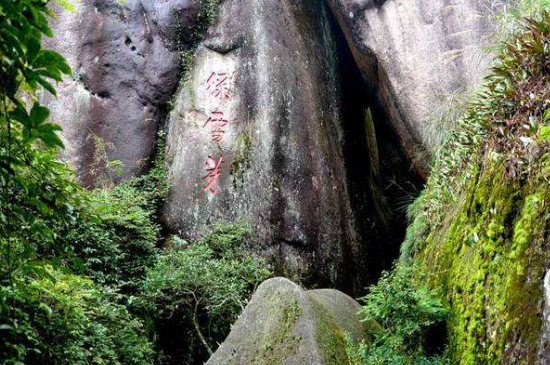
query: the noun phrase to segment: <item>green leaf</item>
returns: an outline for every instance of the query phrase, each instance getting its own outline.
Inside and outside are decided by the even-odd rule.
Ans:
[[[50,92],[52,95],[57,96],[57,93],[54,87],[48,82],[42,78],[38,78],[38,83],[43,86],[46,90]]]
[[[46,107],[41,106],[37,103],[36,102],[31,110],[30,117],[33,126],[37,126],[45,122],[49,116],[50,112],[49,111]]]
[[[39,126],[34,136],[41,140],[47,147],[58,147],[63,148],[64,146],[61,140],[58,136],[56,132],[63,130],[60,126],[56,124],[47,123]]]
[[[33,30],[26,36],[25,43],[27,51],[26,53],[26,57],[29,63],[33,62],[39,54],[41,49],[41,39],[40,34],[37,30]]]
[[[38,307],[42,310],[49,316],[53,313],[53,311],[51,307],[45,303],[40,303]]]
[[[30,123],[30,118],[25,108],[21,105],[17,105],[15,109],[11,111],[10,110],[9,116],[11,119],[19,122],[25,125],[29,125]]]
[[[52,70],[59,70],[65,74],[70,75],[71,73],[71,69],[66,60],[61,55],[56,52],[49,50],[42,50],[36,59],[33,66],[36,68],[44,68]]]
[[[36,7],[30,6],[29,9],[32,16],[29,20],[32,24],[44,34],[49,37],[53,37],[53,33],[50,27],[47,19],[42,12],[47,9],[40,9]]]

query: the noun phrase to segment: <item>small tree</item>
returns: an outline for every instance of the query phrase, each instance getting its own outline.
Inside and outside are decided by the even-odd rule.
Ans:
[[[359,313],[367,323],[371,334],[374,338],[373,344],[367,346],[364,342],[358,345],[349,343],[348,354],[352,365],[398,365],[441,364],[445,362],[442,356],[428,356],[426,349],[426,341],[428,332],[433,326],[443,322],[449,310],[443,304],[437,292],[427,287],[424,275],[420,272],[418,267],[402,264],[396,266],[391,273],[386,272],[376,285],[370,287],[368,295],[361,299],[365,304]]]
[[[167,324],[179,332],[175,334],[178,349],[186,352],[180,355],[190,361],[212,354],[217,341],[222,341],[229,331],[230,327],[244,307],[247,299],[259,284],[271,275],[264,260],[258,259],[245,250],[244,246],[250,238],[248,231],[237,224],[218,228],[202,241],[190,244],[176,237],[172,242],[175,247],[161,256],[157,263],[148,273],[144,282],[141,305],[159,327]],[[161,339],[165,346],[171,339]],[[181,349],[181,344],[188,344],[187,349]]]

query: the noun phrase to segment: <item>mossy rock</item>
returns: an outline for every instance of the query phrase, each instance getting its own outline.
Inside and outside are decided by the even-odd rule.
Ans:
[[[348,296],[338,291],[329,289],[307,291],[287,279],[275,278],[266,281],[258,289],[250,302],[234,326],[229,336],[207,363],[209,365],[339,365],[348,364],[344,336],[347,332],[357,341],[364,339],[368,341],[366,330],[357,315],[360,305]]]

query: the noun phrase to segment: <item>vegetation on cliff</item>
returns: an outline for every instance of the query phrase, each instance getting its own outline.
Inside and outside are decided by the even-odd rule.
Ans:
[[[349,344],[348,353],[351,364],[406,364],[445,363],[456,365],[511,364],[536,364],[549,355],[542,345],[544,315],[544,278],[549,260],[548,222],[550,218],[548,203],[550,195],[550,23],[549,4],[543,0],[523,0],[512,10],[503,13],[504,34],[514,34],[496,49],[499,53],[493,69],[482,89],[465,108],[464,116],[453,124],[452,129],[435,157],[433,171],[422,194],[410,207],[411,224],[402,248],[401,261],[391,274],[386,274],[365,299],[364,319],[381,324],[374,327],[377,340],[373,346]],[[437,357],[426,357],[435,339],[429,332],[438,329],[432,325],[446,322],[447,336],[439,334],[446,342],[446,351]],[[433,320],[422,330],[422,322],[427,318]],[[532,20],[517,22],[524,15],[529,15]],[[415,333],[409,339],[401,333]]]
[[[445,349],[445,328],[444,324],[448,311],[442,300],[438,291],[426,285],[426,275],[419,266],[414,266],[410,264],[397,264],[393,271],[384,273],[382,277],[377,284],[370,287],[368,295],[361,299],[364,305],[359,313],[374,340],[372,344],[348,342],[347,346],[348,358],[351,365],[440,365],[447,364]]]
[[[547,233],[550,166],[549,142],[550,120],[550,15],[545,12],[541,19],[526,21],[522,31],[505,44],[483,89],[469,106],[438,154],[433,172],[423,193],[411,208],[410,214],[413,220],[402,253],[402,260],[408,261],[411,257],[430,272],[429,285],[441,291],[450,308],[448,323],[449,342],[448,349],[451,364],[535,364],[538,358],[543,314],[543,280],[548,259],[548,240]]]
[[[152,328],[158,337],[157,342],[165,357],[165,362],[176,364],[195,364],[202,359],[207,359],[228,334],[232,325],[245,306],[247,300],[258,285],[272,275],[265,261],[252,256],[245,246],[251,239],[249,231],[237,225],[229,225],[216,228],[201,241],[191,244],[177,237],[173,237],[169,244],[172,248],[160,256],[153,266],[149,268],[142,286],[142,292],[136,305],[152,323]]]

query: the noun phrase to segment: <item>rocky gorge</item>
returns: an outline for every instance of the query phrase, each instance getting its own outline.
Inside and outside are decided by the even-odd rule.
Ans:
[[[41,93],[40,100],[51,110],[50,118],[62,126],[63,158],[77,173],[78,182],[88,188],[112,188],[162,167],[167,186],[156,217],[165,237],[176,235],[186,242],[199,241],[217,226],[237,223],[252,234],[247,254],[266,260],[275,276],[259,286],[226,338],[205,364],[335,364],[360,365],[361,357],[350,350],[356,343],[364,351],[386,335],[384,324],[360,319],[361,306],[351,297],[360,297],[398,262],[416,264],[412,276],[439,294],[448,310],[441,332],[449,364],[548,364],[548,195],[547,138],[550,40],[550,24],[538,23],[502,50],[497,46],[502,16],[515,3],[480,0],[92,0],[79,2],[71,13],[54,4],[53,36],[44,43],[66,57],[73,73],[57,85],[57,98]],[[426,348],[435,341],[426,330]],[[490,92],[475,94],[488,82]],[[168,251],[172,240],[163,240]]]

